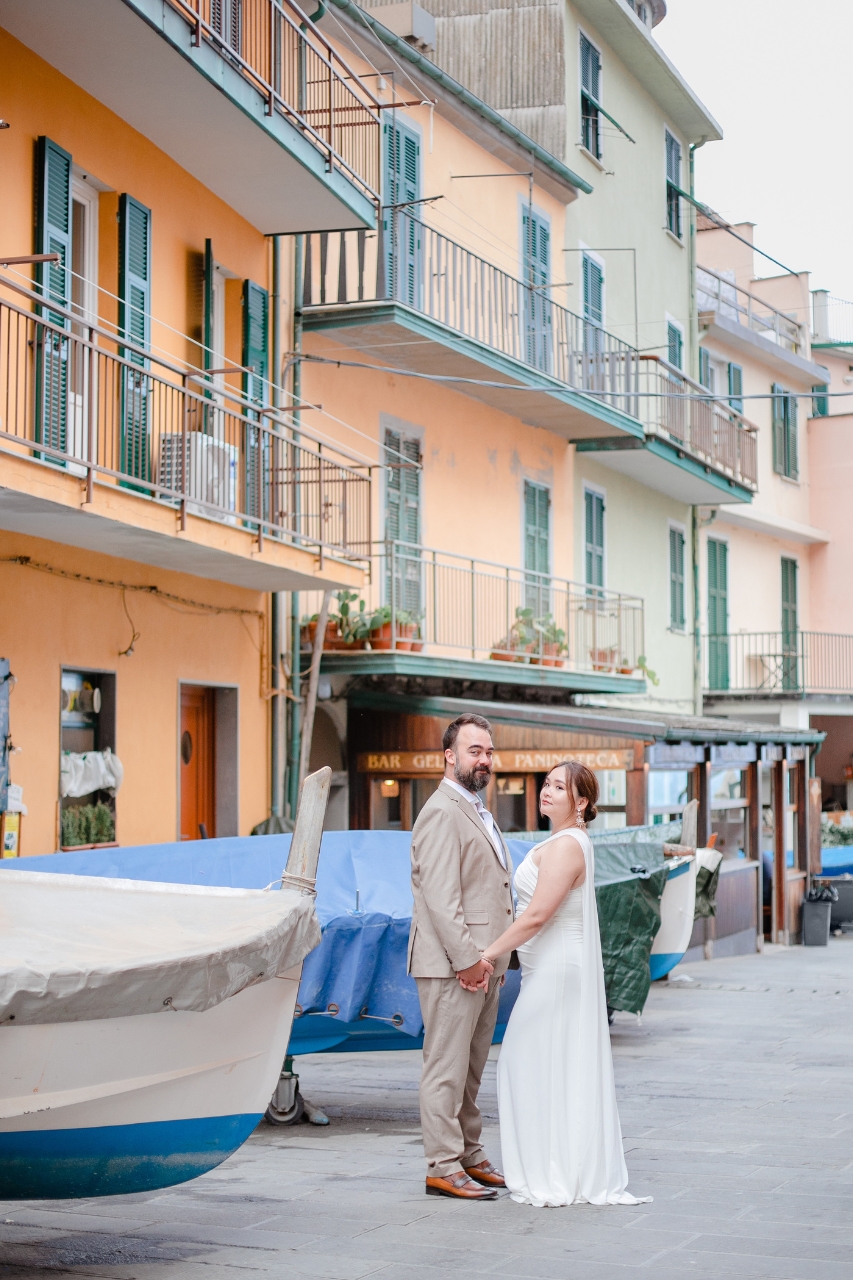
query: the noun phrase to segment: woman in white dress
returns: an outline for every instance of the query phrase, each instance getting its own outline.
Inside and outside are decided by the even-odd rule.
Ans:
[[[487,961],[516,949],[522,965],[522,986],[505,1034],[497,1069],[498,1094],[504,1178],[514,1200],[539,1207],[588,1202],[596,1205],[641,1203],[626,1191],[628,1180],[616,1101],[594,883],[593,849],[584,821],[595,817],[598,786],[594,773],[577,762],[565,762],[548,773],[540,797],[540,811],[552,821],[553,834],[531,850],[516,871],[514,883],[518,899],[518,918],[483,954]]]

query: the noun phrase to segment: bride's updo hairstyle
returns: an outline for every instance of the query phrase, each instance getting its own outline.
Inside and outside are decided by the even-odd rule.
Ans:
[[[567,782],[579,799],[584,797],[588,802],[583,814],[584,823],[591,822],[597,817],[597,803],[599,796],[599,785],[594,772],[580,762],[573,760],[566,760],[553,767],[565,769]]]

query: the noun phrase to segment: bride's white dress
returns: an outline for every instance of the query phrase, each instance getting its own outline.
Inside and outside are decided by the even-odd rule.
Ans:
[[[539,1207],[586,1202],[598,1205],[642,1203],[626,1191],[628,1179],[616,1100],[595,893],[592,843],[585,832],[574,827],[571,832],[583,849],[586,866],[585,884],[570,892],[548,924],[518,951],[522,967],[521,991],[510,1018],[498,1061],[497,1077],[503,1168],[506,1183],[514,1200]],[[539,875],[530,851],[518,868],[514,881],[520,915],[530,903]]]

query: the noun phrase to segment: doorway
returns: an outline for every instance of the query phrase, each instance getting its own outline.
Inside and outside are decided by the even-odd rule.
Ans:
[[[193,840],[216,836],[216,740],[215,689],[200,686],[182,685],[181,690],[180,756],[180,840]]]

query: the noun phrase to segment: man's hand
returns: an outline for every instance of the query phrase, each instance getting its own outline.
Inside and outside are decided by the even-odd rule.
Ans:
[[[489,961],[482,959],[474,965],[457,972],[457,978],[464,989],[474,993],[480,988],[487,994],[489,979],[494,972],[494,965]]]

